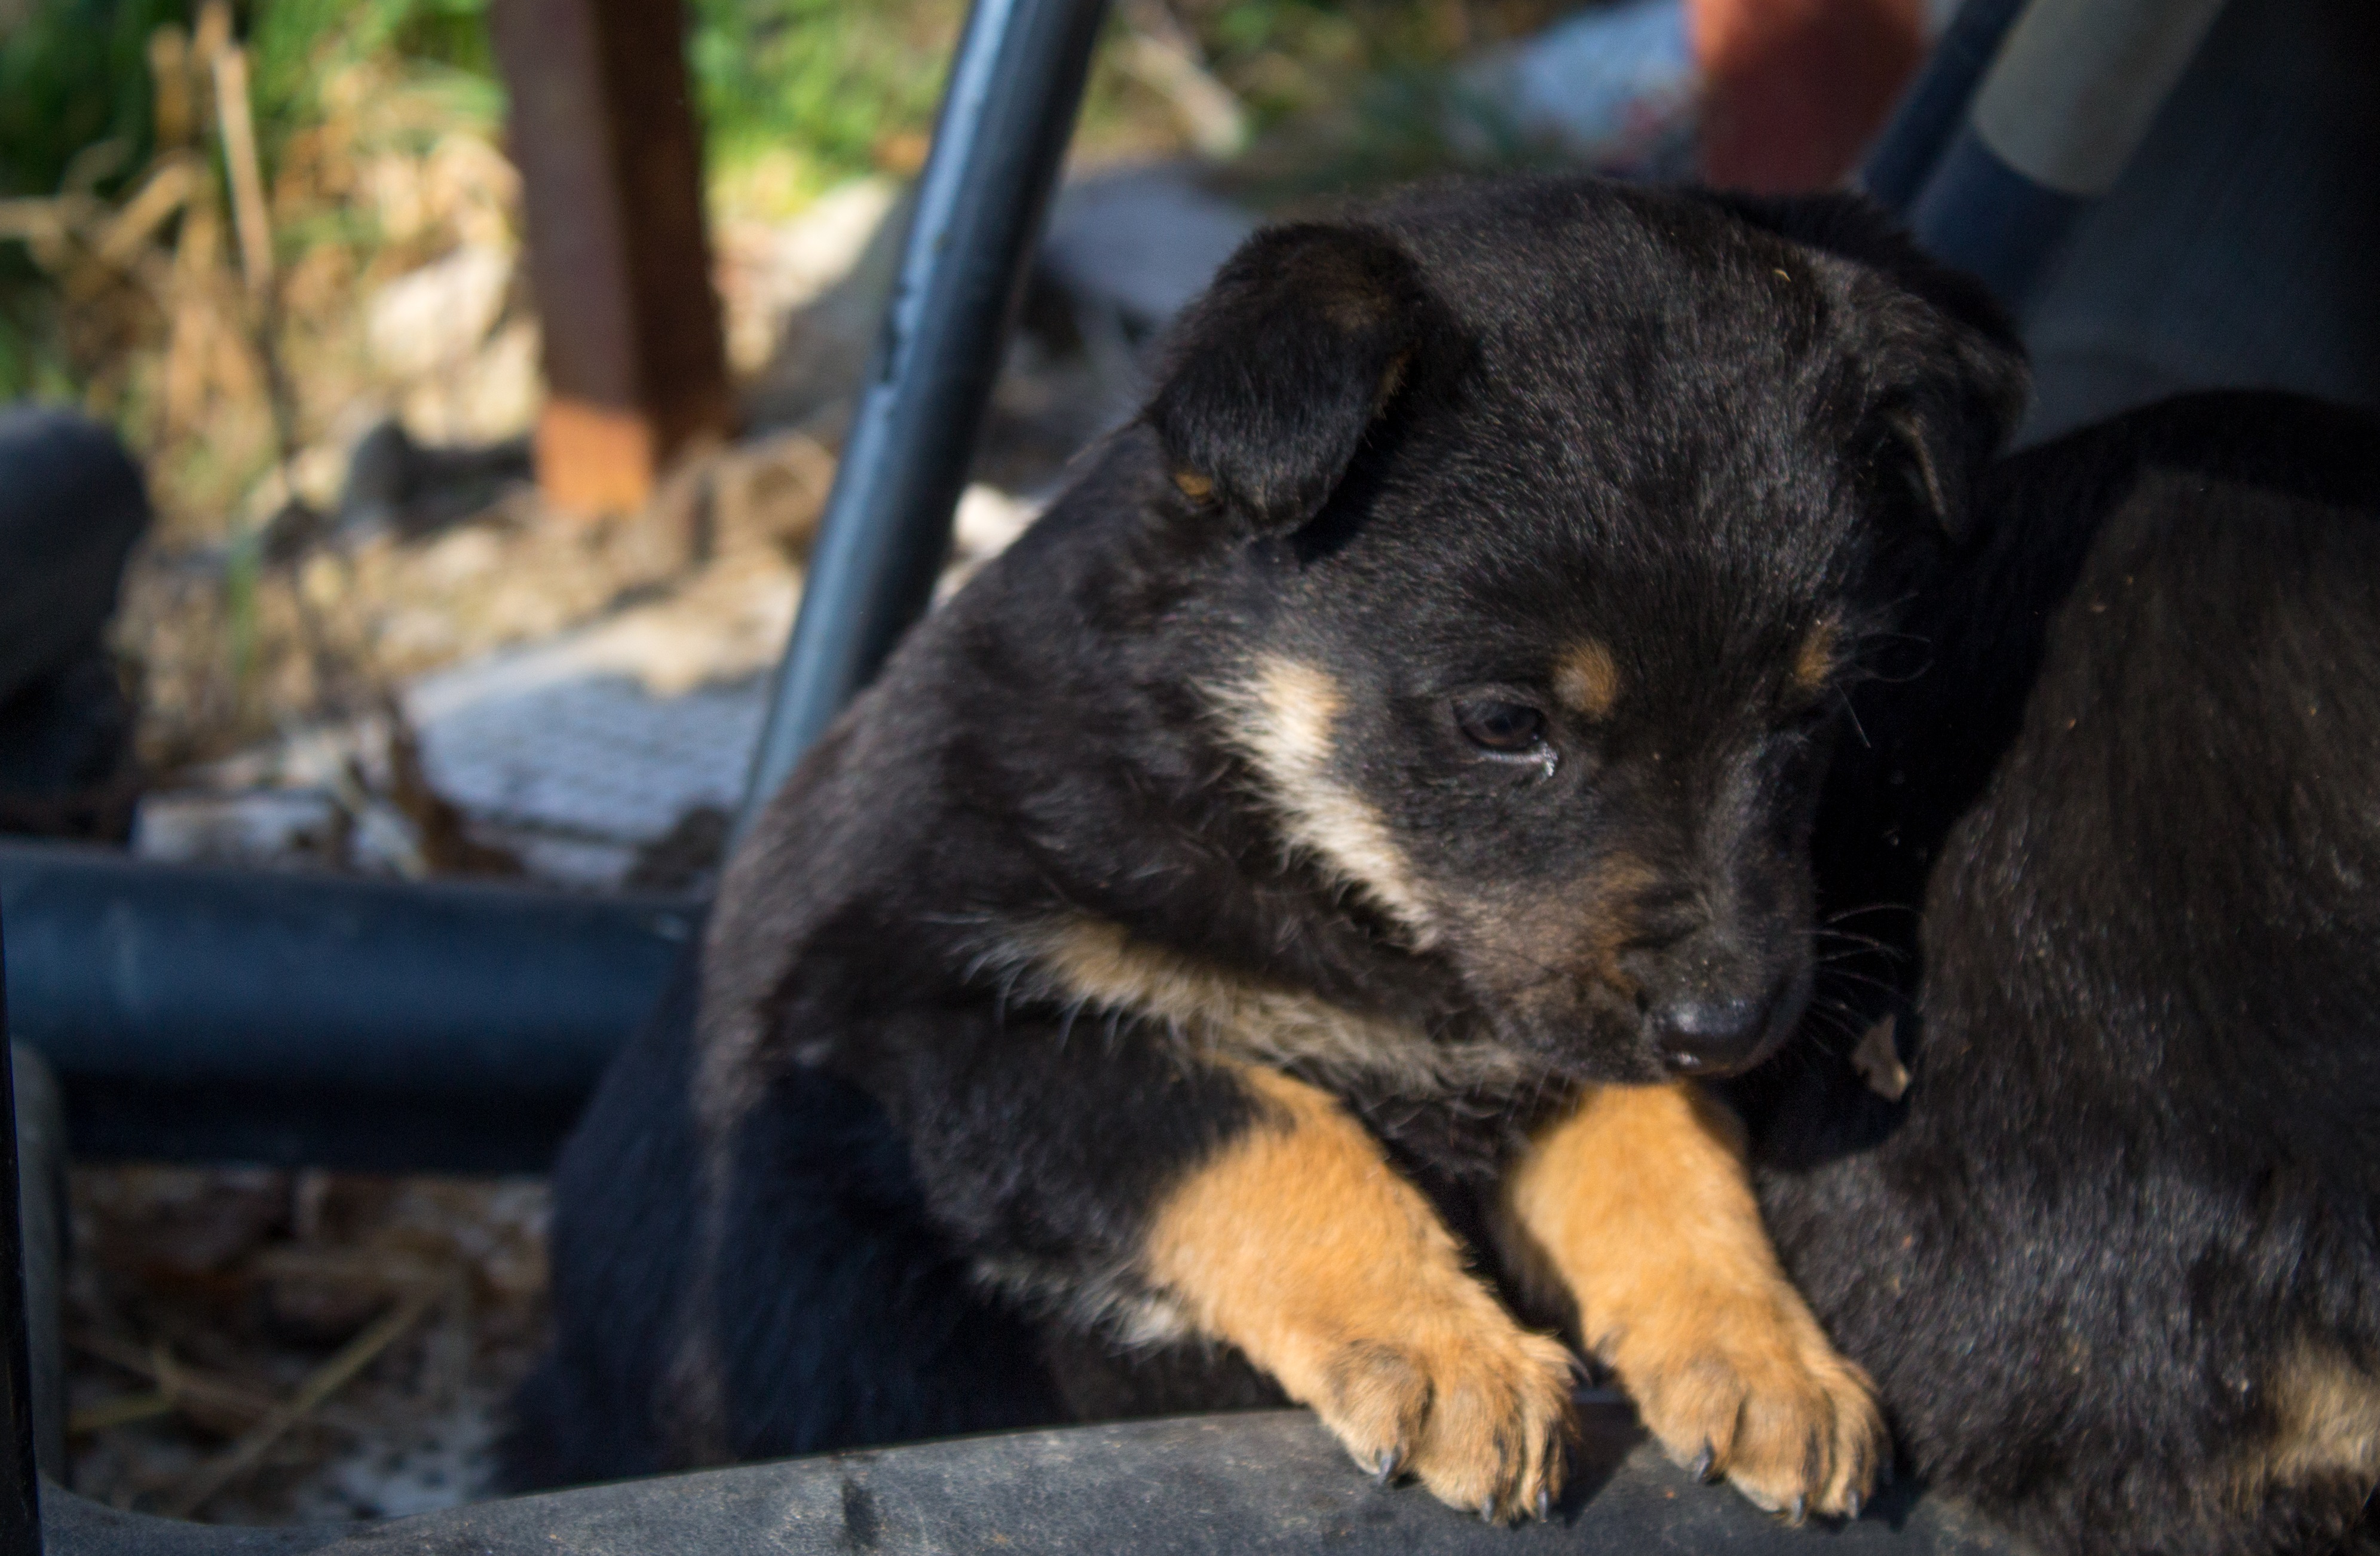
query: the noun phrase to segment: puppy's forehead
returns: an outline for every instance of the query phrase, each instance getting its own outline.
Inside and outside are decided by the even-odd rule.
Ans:
[[[1407,639],[1538,668],[1560,697],[1584,712],[1619,705],[1628,683],[1727,671],[1815,681],[1850,639],[1843,598],[1872,541],[1850,490],[1834,407],[1860,399],[1830,319],[1840,283],[1822,259],[1698,200],[1594,182],[1551,181],[1426,193],[1391,209],[1388,222],[1464,328],[1469,356],[1458,387],[1403,425],[1400,451],[1378,474],[1375,541],[1427,586],[1389,591]],[[1820,621],[1837,623],[1829,640],[1802,651]]]
[[[1415,258],[1436,293],[1492,344],[1515,333],[1531,337],[1646,321],[1697,335],[1717,332],[1748,346],[1747,323],[1785,347],[1809,345],[1813,327],[1824,324],[1838,289],[1832,261],[1693,195],[1586,180],[1516,181],[1433,191],[1388,207],[1383,222]]]
[[[1688,197],[1592,183],[1493,188],[1482,211],[1421,209],[1400,233],[1465,334],[1457,407],[1439,430],[1449,435],[1450,473],[1507,489],[1508,497],[1564,483],[1623,491],[1634,504],[1665,509],[1668,522],[1758,517],[1743,510],[1821,495],[1790,489],[1821,472],[1797,468],[1796,458],[1828,464],[1864,397],[1863,366],[1843,321],[1841,265]],[[1716,509],[1697,516],[1697,500],[1712,489],[1730,490]]]

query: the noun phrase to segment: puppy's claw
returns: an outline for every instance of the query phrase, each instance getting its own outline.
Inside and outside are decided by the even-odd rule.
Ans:
[[[1548,1489],[1540,1489],[1536,1498],[1535,1512],[1537,1522],[1547,1522],[1550,1519],[1551,1506],[1550,1493]]]
[[[1420,1343],[1399,1344],[1383,1339],[1342,1340],[1313,1402],[1342,1441],[1354,1448],[1353,1466],[1382,1486],[1408,1477],[1455,1509],[1500,1525],[1522,1517],[1537,1488],[1558,1489],[1562,1473],[1561,1445],[1570,1426],[1562,1350],[1554,1341],[1521,1331],[1478,1290],[1465,1287],[1465,1300],[1475,1300],[1473,1332],[1450,1339],[1426,1332]]]
[[[1852,1489],[1846,1494],[1844,1504],[1844,1516],[1847,1521],[1855,1521],[1859,1519],[1864,1505],[1864,1499],[1858,1489]]]
[[[1686,1360],[1670,1354],[1629,1380],[1646,1427],[1701,1480],[1727,1479],[1755,1505],[1799,1525],[1813,1513],[1831,1518],[1841,1513],[1848,1491],[1869,1492],[1875,1465],[1889,1450],[1866,1378],[1835,1353],[1793,1296],[1793,1304],[1733,1318],[1714,1318],[1682,1342]]]

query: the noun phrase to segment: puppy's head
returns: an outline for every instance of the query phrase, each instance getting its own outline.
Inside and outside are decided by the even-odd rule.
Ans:
[[[1572,179],[1425,193],[1346,224],[1280,227],[1250,241],[1184,323],[1146,419],[1171,466],[1155,520],[1209,557],[1217,717],[1282,833],[1453,971],[1505,1041],[1566,1074],[1612,1080],[1730,1072],[1758,1060],[1797,1017],[1811,981],[1807,829],[1847,680],[1872,663],[1914,574],[1955,541],[1976,474],[2022,408],[2025,370],[2011,334],[1975,287],[1930,265],[1854,201],[1753,206]]]

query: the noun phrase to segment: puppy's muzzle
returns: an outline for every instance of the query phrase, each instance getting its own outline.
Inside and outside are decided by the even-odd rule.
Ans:
[[[1698,907],[1651,921],[1624,956],[1623,967],[1636,988],[1642,1041],[1663,1068],[1675,1076],[1715,1078],[1747,1070],[1768,1055],[1781,1038],[1787,1006],[1798,1007],[1806,984],[1784,954],[1786,937],[1748,929],[1738,921],[1718,921]]]

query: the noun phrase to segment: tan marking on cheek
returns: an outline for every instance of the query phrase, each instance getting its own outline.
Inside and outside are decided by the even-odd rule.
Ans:
[[[1539,1133],[1506,1180],[1500,1229],[1509,1260],[1536,1300],[1572,1311],[1583,1343],[1617,1371],[1650,1429],[1675,1459],[1692,1463],[1707,1446],[1715,1466],[1761,1506],[1789,1507],[1800,1497],[1815,1511],[1832,1513],[1866,1496],[1887,1444],[1866,1377],[1835,1351],[1781,1269],[1765,1232],[1742,1158],[1741,1125],[1694,1086],[1675,1084],[1593,1088],[1572,1112]]]
[[[1793,670],[1794,685],[1803,691],[1815,693],[1823,687],[1837,667],[1837,654],[1840,639],[1840,625],[1830,617],[1820,621],[1803,638],[1797,651]]]
[[[1288,840],[1316,855],[1344,881],[1360,888],[1406,929],[1416,946],[1428,946],[1437,936],[1432,915],[1383,819],[1365,800],[1331,775],[1335,727],[1344,702],[1340,689],[1325,671],[1281,657],[1260,660],[1245,681],[1221,692],[1226,732],[1257,769]]]
[[[1048,919],[1016,931],[1014,954],[994,960],[1021,962],[1050,979],[1054,996],[1099,1011],[1117,1011],[1164,1025],[1199,1058],[1309,1067],[1327,1074],[1370,1076],[1418,1096],[1517,1084],[1523,1077],[1521,1061],[1499,1045],[1439,1040],[1418,1027],[1345,1009],[1305,992],[1247,978],[1135,938],[1118,925],[1086,916]]]
[[[1211,495],[1214,490],[1214,483],[1211,479],[1190,471],[1179,471],[1172,478],[1178,490],[1194,501],[1204,501]]]
[[[1531,1003],[1568,998],[1573,984],[1597,982],[1624,999],[1633,999],[1639,986],[1622,966],[1621,956],[1637,936],[1640,898],[1660,878],[1651,867],[1633,856],[1620,855],[1606,858],[1561,888],[1543,893],[1466,930],[1463,942],[1499,984],[1534,991],[1534,996],[1518,996]]]
[[[1397,1464],[1453,1506],[1512,1517],[1559,1491],[1564,1463],[1560,1444],[1568,1422],[1568,1353],[1550,1338],[1524,1331],[1464,1265],[1459,1246],[1421,1195],[1395,1173],[1372,1137],[1326,1092],[1266,1069],[1239,1072],[1266,1114],[1184,1179],[1159,1203],[1147,1237],[1141,1270],[1205,1334],[1232,1343],[1318,1414],[1365,1469]]]
[[[2380,1478],[2380,1385],[2340,1355],[2308,1344],[2279,1367],[2271,1385],[2279,1428],[2272,1441],[2250,1454],[2239,1471],[2239,1489],[2244,1500],[2252,1502],[2272,1493],[2325,1480],[2346,1481],[2368,1492]]]
[[[1565,705],[1590,718],[1601,718],[1609,715],[1618,702],[1621,687],[1619,668],[1608,646],[1590,638],[1569,649],[1557,663],[1553,682],[1556,694]]]
[[[1618,853],[1600,861],[1575,895],[1591,959],[1597,975],[1624,994],[1634,995],[1637,984],[1621,967],[1621,955],[1635,940],[1640,930],[1642,899],[1661,879],[1660,872],[1637,857]]]

